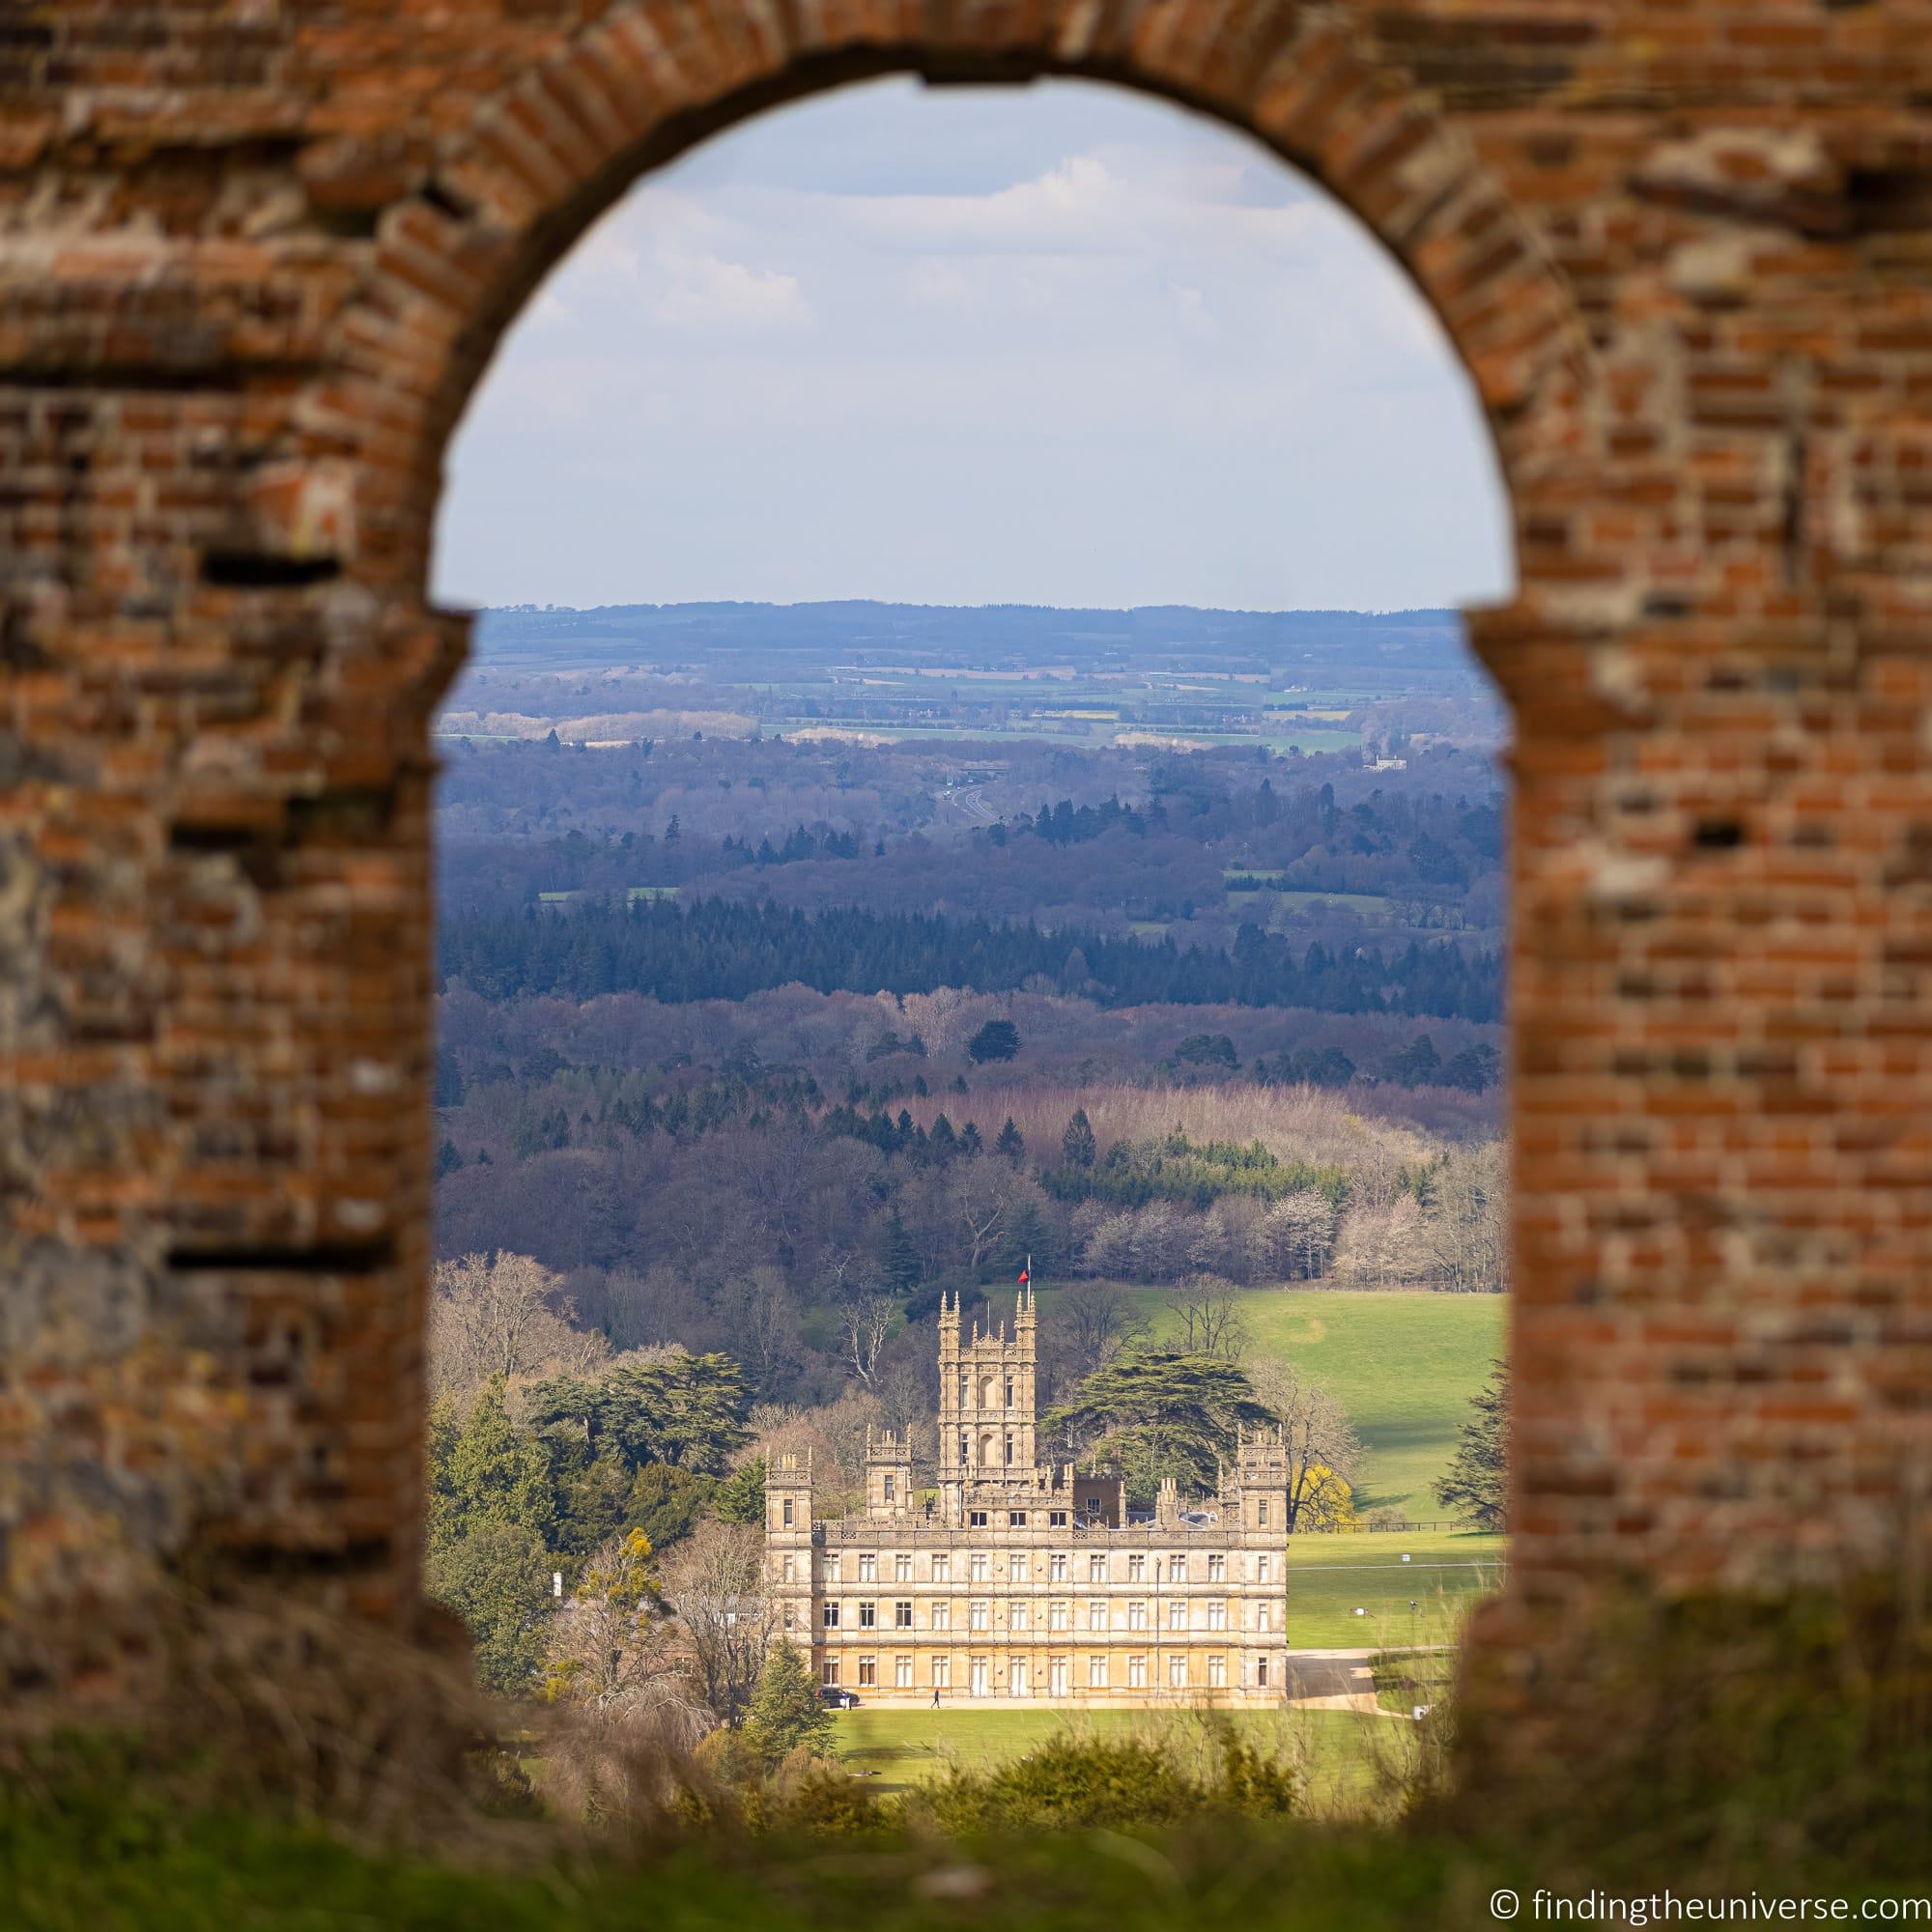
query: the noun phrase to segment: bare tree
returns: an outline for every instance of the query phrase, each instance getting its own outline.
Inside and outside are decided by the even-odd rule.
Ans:
[[[1291,1278],[1313,1279],[1325,1273],[1333,1250],[1336,1219],[1334,1207],[1325,1195],[1315,1189],[1299,1189],[1285,1196],[1269,1208],[1262,1228],[1269,1263]]]
[[[475,1253],[435,1265],[430,1312],[430,1377],[432,1393],[462,1398],[499,1374],[510,1379],[548,1373],[586,1374],[610,1354],[604,1335],[574,1326],[574,1306],[562,1292],[562,1278],[527,1256],[504,1253],[494,1258]]]
[[[764,1541],[761,1531],[750,1526],[704,1522],[676,1548],[666,1570],[665,1590],[682,1632],[693,1676],[710,1711],[723,1722],[737,1725],[758,1682],[777,1625],[776,1606],[764,1576]]]
[[[1075,1375],[1090,1373],[1145,1331],[1146,1323],[1129,1290],[1117,1282],[1101,1279],[1078,1279],[1055,1295],[1049,1320],[1065,1333]]]
[[[1492,1293],[1508,1288],[1508,1186],[1501,1141],[1453,1150],[1432,1175],[1424,1241],[1432,1271],[1445,1286],[1461,1292]]]
[[[841,1330],[850,1366],[857,1380],[871,1382],[898,1312],[895,1299],[881,1288],[861,1283],[853,1283],[840,1306]]]
[[[782,1270],[765,1264],[725,1284],[717,1297],[717,1312],[728,1325],[732,1352],[744,1367],[753,1394],[767,1397],[783,1387],[797,1371],[801,1359],[802,1338],[794,1300]]]
[[[1334,1276],[1340,1282],[1375,1284],[1425,1280],[1431,1271],[1432,1261],[1422,1207],[1413,1193],[1399,1194],[1386,1206],[1365,1205],[1353,1208],[1344,1216],[1334,1257]]]
[[[935,1410],[935,1386],[931,1357],[931,1330],[903,1330],[880,1360],[868,1384],[878,1402],[884,1425],[906,1441],[915,1441],[915,1433],[928,1434]],[[916,1336],[918,1347],[910,1346]]]
[[[1283,1430],[1288,1455],[1288,1531],[1325,1527],[1339,1499],[1335,1487],[1323,1481],[1324,1471],[1351,1484],[1358,1466],[1362,1447],[1342,1405],[1330,1392],[1302,1375],[1293,1364],[1271,1356],[1256,1356],[1243,1364],[1261,1401],[1276,1415]]]
[[[820,1293],[838,1308],[841,1344],[854,1378],[863,1383],[871,1381],[898,1313],[897,1303],[886,1287],[869,1276],[868,1264],[848,1251],[831,1250],[822,1259],[818,1276]]]
[[[1246,1330],[1238,1311],[1238,1296],[1234,1285],[1219,1275],[1197,1273],[1183,1278],[1170,1292],[1164,1304],[1175,1319],[1178,1338],[1188,1352],[1218,1355],[1233,1360],[1239,1359],[1246,1343]]]
[[[953,1164],[948,1190],[953,1223],[962,1244],[964,1264],[969,1272],[977,1274],[984,1262],[996,1252],[1023,1205],[1039,1191],[1034,1182],[1008,1163],[965,1160]]]

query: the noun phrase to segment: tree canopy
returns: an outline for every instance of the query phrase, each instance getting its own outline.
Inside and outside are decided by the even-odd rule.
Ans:
[[[1238,1429],[1271,1425],[1275,1419],[1239,1365],[1219,1356],[1157,1349],[1130,1349],[1087,1375],[1067,1402],[1050,1409],[1041,1421],[1047,1432],[1060,1437],[1085,1465],[1117,1465],[1126,1477],[1130,1498],[1144,1502],[1155,1494],[1162,1480],[1173,1476],[1184,1491],[1200,1493],[1212,1490],[1220,1463],[1234,1453]]]
[[[532,1421],[545,1430],[581,1431],[593,1455],[608,1447],[635,1468],[649,1463],[669,1463],[703,1474],[724,1475],[731,1453],[748,1439],[743,1424],[745,1398],[740,1366],[725,1355],[667,1349],[621,1359],[597,1378],[559,1376],[536,1384],[530,1392]]]

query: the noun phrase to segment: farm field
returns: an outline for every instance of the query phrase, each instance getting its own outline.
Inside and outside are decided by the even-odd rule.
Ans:
[[[1297,889],[1275,889],[1271,895],[1282,911],[1298,911],[1319,903],[1354,911],[1367,920],[1393,919],[1395,901],[1384,895],[1377,895],[1335,893]]]
[[[676,899],[681,889],[675,886],[628,886],[625,896],[632,901],[651,899]],[[587,895],[576,891],[558,890],[539,892],[535,896],[542,903],[561,903],[571,901]]]
[[[1456,1643],[1467,1609],[1498,1587],[1505,1554],[1504,1537],[1463,1531],[1411,1531],[1392,1533],[1352,1532],[1298,1536],[1289,1542],[1287,1633],[1291,1649],[1401,1648]]]
[[[1206,724],[1138,721],[1058,709],[1036,719],[1012,719],[1004,723],[969,716],[955,722],[912,724],[888,717],[793,714],[771,723],[787,736],[809,730],[843,732],[896,742],[942,740],[992,743],[1016,740],[1097,747],[1147,740],[1182,740],[1203,747],[1264,744],[1280,754],[1292,748],[1305,753],[1356,750],[1360,733],[1324,724],[1300,730],[1271,726],[1260,731],[1220,731]]]
[[[856,1772],[876,1774],[882,1793],[904,1790],[943,1776],[954,1764],[971,1771],[1025,1754],[1063,1731],[1098,1739],[1180,1732],[1185,1749],[1197,1748],[1205,1735],[1192,1716],[1118,1710],[1070,1713],[1047,1708],[988,1711],[867,1709],[836,1713],[836,1742],[843,1761]],[[1398,1752],[1407,1737],[1403,1719],[1378,1719],[1344,1710],[1231,1713],[1234,1724],[1255,1743],[1272,1746],[1303,1768],[1312,1809],[1329,1816],[1361,1812],[1376,1793],[1378,1755]]]
[[[1292,1362],[1344,1404],[1365,1449],[1356,1493],[1358,1510],[1396,1506],[1422,1522],[1441,1517],[1432,1489],[1453,1457],[1457,1435],[1494,1360],[1504,1352],[1507,1296],[1417,1292],[1308,1289],[1253,1289],[1240,1292],[1240,1311],[1253,1349]],[[1139,1289],[1135,1295],[1157,1333],[1170,1319],[1159,1289]]]

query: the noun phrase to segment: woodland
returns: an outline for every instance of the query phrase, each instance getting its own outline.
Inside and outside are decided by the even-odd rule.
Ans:
[[[1289,1287],[1493,1294],[1508,1288],[1500,1107],[1503,801],[1485,747],[1432,728],[1462,716],[1454,690],[1378,691],[1345,715],[1368,751],[1300,753],[1256,740],[1200,745],[814,733],[799,707],[848,702],[727,679],[714,654],[672,674],[482,667],[451,702],[440,793],[431,1582],[478,1634],[483,1674],[502,1690],[595,1702],[622,1690],[590,1681],[617,1663],[691,1703],[693,1723],[747,1723],[763,1657],[732,1653],[723,1605],[755,1593],[765,1458],[810,1446],[832,1508],[857,1484],[867,1427],[893,1427],[930,1455],[940,1294],[995,1304],[1023,1268],[1042,1290],[1040,1394],[1056,1453],[1122,1469],[1137,1495],[1170,1472],[1192,1486],[1238,1421],[1274,1415],[1295,1439],[1295,1520],[1306,1531],[1351,1520],[1360,1443],[1342,1403],[1250,1336],[1246,1297]],[[676,1657],[605,1642],[597,1617],[658,1632]],[[1159,1450],[1145,1434],[1147,1389],[1164,1390]],[[1251,702],[1197,683],[1221,721]],[[923,686],[899,709],[947,711]],[[646,1598],[678,1617],[638,1620]]]

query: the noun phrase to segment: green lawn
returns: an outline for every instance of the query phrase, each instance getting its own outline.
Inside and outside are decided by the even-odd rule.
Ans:
[[[1180,1733],[1184,1748],[1198,1748],[1206,1734],[1191,1715],[1111,1710],[1072,1713],[1044,1708],[989,1711],[861,1708],[837,1714],[837,1740],[842,1760],[855,1770],[876,1774],[882,1793],[902,1789],[943,1775],[953,1764],[970,1772],[1030,1751],[1062,1730],[1094,1737]],[[1302,1767],[1312,1809],[1328,1816],[1359,1813],[1375,1790],[1378,1756],[1404,1742],[1393,1734],[1402,1720],[1375,1719],[1344,1711],[1234,1712],[1232,1720],[1243,1734]]]
[[[1504,1552],[1503,1537],[1464,1531],[1297,1535],[1289,1542],[1287,1632],[1290,1648],[1398,1648],[1457,1642],[1462,1620],[1473,1602],[1497,1588]]]
[[[1365,1454],[1357,1487],[1357,1508],[1399,1507],[1414,1520],[1432,1521],[1442,1514],[1431,1491],[1453,1456],[1458,1430],[1469,1415],[1469,1404],[1505,1348],[1506,1297],[1414,1292],[1259,1289],[1242,1292],[1241,1310],[1254,1349],[1291,1361],[1343,1403],[1363,1443]],[[1157,1326],[1166,1319],[1161,1290],[1141,1291],[1142,1306]]]
[[[1354,911],[1366,920],[1392,918],[1391,907],[1393,902],[1387,895],[1344,893],[1303,889],[1283,889],[1275,893],[1276,903],[1285,911],[1299,911],[1318,904]]]

